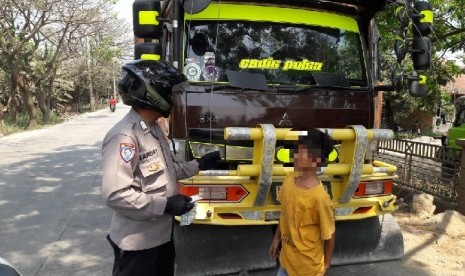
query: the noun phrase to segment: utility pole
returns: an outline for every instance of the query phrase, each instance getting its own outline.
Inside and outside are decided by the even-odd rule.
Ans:
[[[117,94],[116,85],[116,77],[114,73],[113,74],[113,98],[117,99],[116,98],[116,92]]]
[[[86,41],[88,54],[87,61],[88,73],[89,89],[89,93],[90,107],[91,111],[95,111],[96,110],[95,105],[94,93],[93,88],[92,67],[92,59],[91,46],[89,40],[87,39]]]

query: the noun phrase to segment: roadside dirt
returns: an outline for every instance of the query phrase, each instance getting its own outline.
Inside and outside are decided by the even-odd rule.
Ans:
[[[434,211],[434,207],[429,202],[423,201],[414,208],[409,211],[397,211],[394,215],[403,232],[405,251],[405,256],[404,261],[407,262],[409,267],[416,267],[433,275],[450,276],[461,276],[465,275],[465,217],[456,211],[448,210],[442,213],[434,214],[428,212]]]

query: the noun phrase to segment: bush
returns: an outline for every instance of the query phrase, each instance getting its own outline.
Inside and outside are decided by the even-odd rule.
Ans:
[[[411,139],[415,138],[419,136],[417,133],[407,132],[397,132],[399,133],[395,133],[394,139],[402,140],[403,139]]]
[[[4,120],[0,121],[0,137],[20,132],[28,129],[29,121],[29,115],[25,112],[21,112],[17,114],[17,119],[14,123],[12,119],[7,113],[4,117]],[[55,113],[51,112],[50,117],[50,121],[47,125],[43,123],[43,116],[40,110],[37,108],[37,115],[38,125],[36,129],[39,129],[49,125],[59,124],[65,120],[65,118],[56,115]]]

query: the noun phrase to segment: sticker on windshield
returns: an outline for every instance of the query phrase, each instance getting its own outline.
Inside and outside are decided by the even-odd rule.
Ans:
[[[266,37],[260,37],[260,41],[258,41],[254,39],[249,35],[244,35],[241,42],[249,51],[257,48],[268,55],[272,55],[276,52],[280,50],[284,47],[285,47],[285,43],[281,41],[270,35],[266,35]]]
[[[304,59],[301,61],[286,60],[288,61],[275,60],[271,57],[263,59],[242,59],[239,64],[239,68],[244,69],[261,69],[276,70],[281,69],[284,71],[292,70],[305,71],[321,71],[322,69],[323,63],[319,62],[311,61]]]
[[[219,77],[219,71],[218,67],[215,66],[215,54],[212,52],[206,52],[204,56],[204,67],[202,71],[203,72],[203,76],[206,81],[218,81]]]
[[[286,61],[285,62],[283,66],[283,71],[292,70],[314,71],[321,71],[322,67],[323,64],[319,62],[315,62],[305,59],[301,61],[294,61],[290,60]]]
[[[271,57],[263,59],[260,60],[258,59],[242,59],[239,64],[239,68],[246,69],[279,69],[280,66],[282,61],[280,60],[275,60]]]
[[[204,64],[207,65],[214,65],[215,63],[215,56],[214,52],[206,52],[204,56]]]
[[[261,40],[260,44],[257,46],[267,53],[271,55],[276,52],[278,51],[286,45],[272,36],[267,36],[266,38]]]
[[[188,63],[184,68],[184,74],[188,80],[193,81],[198,81],[200,78],[202,71],[200,65],[199,65],[196,63]]]

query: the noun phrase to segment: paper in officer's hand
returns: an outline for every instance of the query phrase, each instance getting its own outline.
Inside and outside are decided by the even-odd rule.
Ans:
[[[183,226],[190,225],[194,219],[196,215],[196,211],[197,203],[195,203],[193,208],[188,212],[181,216],[180,225],[181,226]]]
[[[197,201],[203,198],[198,194],[196,195],[191,196],[191,202],[193,202],[195,203],[193,208],[190,211],[183,215],[181,217],[180,225],[182,226],[189,225],[192,223],[196,215],[196,211],[197,205],[196,201]]]

